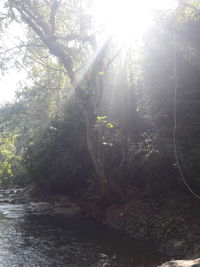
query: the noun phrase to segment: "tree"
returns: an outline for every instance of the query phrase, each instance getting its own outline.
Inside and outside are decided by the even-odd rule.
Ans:
[[[15,163],[20,159],[19,156],[16,155],[16,149],[14,145],[16,136],[13,135],[9,133],[4,133],[6,132],[2,133],[1,132],[0,141],[0,183],[3,184],[7,184],[7,185],[11,183],[11,179],[13,176],[12,168]]]
[[[42,52],[44,56],[50,53],[57,61],[61,63],[60,71],[66,72],[66,79],[68,79],[68,85],[74,92],[81,104],[85,115],[87,138],[87,144],[89,153],[95,169],[96,177],[98,179],[102,192],[106,193],[109,183],[102,163],[98,159],[98,149],[96,133],[94,129],[99,106],[102,96],[104,88],[104,75],[101,75],[105,72],[104,62],[107,50],[110,42],[109,38],[105,40],[96,46],[96,36],[88,33],[91,31],[90,18],[81,10],[81,1],[60,1],[56,0],[48,1],[37,1],[27,0],[23,1],[13,0],[7,1],[9,13],[16,21],[26,23],[28,27],[31,38],[31,46],[40,47],[44,47]],[[85,1],[86,5],[91,1]],[[41,59],[41,54],[38,55]]]
[[[180,5],[174,13],[169,15],[163,14],[158,19],[157,26],[148,33],[144,42],[144,46],[136,51],[132,48],[126,49],[117,47],[113,40],[113,36],[104,36],[104,32],[96,31],[92,26],[91,17],[87,12],[87,7],[90,7],[91,1],[25,0],[7,0],[7,8],[10,19],[26,25],[27,40],[21,43],[15,47],[23,60],[23,66],[28,73],[31,83],[18,91],[18,103],[24,112],[21,116],[21,126],[24,130],[23,137],[27,134],[27,144],[38,146],[42,143],[44,155],[51,142],[55,142],[59,148],[58,139],[49,133],[51,125],[66,123],[64,109],[69,105],[72,94],[76,99],[79,108],[84,115],[85,127],[81,127],[80,137],[86,136],[87,147],[99,186],[100,195],[107,196],[114,192],[120,195],[126,185],[152,189],[170,184],[169,179],[177,174],[173,148],[174,109],[175,59],[179,71],[178,76],[180,86],[183,93],[178,100],[182,99],[187,94],[191,96],[192,90],[188,93],[184,85],[191,86],[197,75],[189,80],[185,79],[185,72],[193,73],[192,68],[186,68],[186,62],[195,62],[194,58],[198,58],[198,39],[197,35],[198,17],[191,6]],[[181,132],[195,112],[191,112],[187,119],[183,119],[177,128],[177,136],[181,136]],[[177,102],[177,116],[185,107]],[[162,170],[166,177],[166,183],[160,182]],[[46,144],[39,136],[49,140]],[[37,153],[32,153],[33,157],[37,157]],[[64,132],[59,127],[59,133]],[[194,94],[197,100],[198,93]],[[12,51],[8,49],[2,52]],[[194,126],[196,132],[198,127]]]

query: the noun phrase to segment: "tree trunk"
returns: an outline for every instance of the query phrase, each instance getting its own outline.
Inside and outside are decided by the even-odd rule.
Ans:
[[[103,164],[100,160],[98,156],[99,151],[98,150],[99,148],[98,143],[99,141],[97,137],[98,136],[96,130],[95,132],[95,127],[96,117],[93,112],[89,111],[88,107],[85,112],[86,122],[86,129],[87,145],[90,156],[94,167],[95,175],[96,178],[100,188],[99,188],[102,195],[107,195],[109,190],[109,184]]]
[[[100,191],[104,194],[108,192],[109,185],[103,164],[98,156],[98,144],[100,140],[97,141],[98,135],[95,131],[96,113],[103,94],[104,86],[104,79],[100,73],[104,73],[104,60],[111,37],[101,43],[98,49],[95,48],[93,56],[94,60],[90,67],[90,68],[83,78],[83,82],[87,83],[90,94],[87,99],[82,99],[80,95],[80,90],[81,85],[76,76],[74,69],[74,59],[65,45],[59,42],[59,38],[55,34],[55,25],[56,13],[59,7],[56,7],[56,10],[51,9],[50,14],[50,24],[43,19],[43,14],[40,14],[39,10],[34,9],[31,1],[27,1],[28,8],[19,1],[10,1],[16,10],[17,9],[23,21],[33,30],[43,43],[49,50],[50,54],[51,54],[58,58],[65,68],[68,75],[68,77],[77,97],[84,106],[87,132],[87,143],[88,149],[94,168],[98,182],[100,187]],[[82,40],[82,35],[78,34],[72,35],[68,33],[69,40]],[[87,70],[87,61],[85,66]]]

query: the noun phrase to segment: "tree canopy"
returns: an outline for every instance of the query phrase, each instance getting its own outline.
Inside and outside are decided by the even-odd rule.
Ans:
[[[75,191],[87,186],[102,196],[124,199],[128,194],[136,189],[147,194],[155,194],[175,187],[183,189],[183,182],[179,178],[181,169],[190,187],[198,193],[200,184],[199,175],[199,155],[198,138],[200,129],[199,125],[199,45],[199,1],[179,1],[172,11],[157,10],[154,19],[155,23],[144,35],[141,41],[127,42],[121,44],[114,33],[108,33],[102,25],[96,28],[94,18],[90,12],[94,3],[88,0],[40,0],[6,0],[0,16],[1,35],[5,37],[9,29],[20,23],[24,36],[20,34],[17,43],[2,41],[0,49],[2,73],[13,65],[26,73],[27,79],[19,85],[14,102],[1,107],[1,140],[0,148],[1,154],[0,175],[15,173],[13,182],[34,183],[45,190]],[[177,166],[177,156],[181,163]]]

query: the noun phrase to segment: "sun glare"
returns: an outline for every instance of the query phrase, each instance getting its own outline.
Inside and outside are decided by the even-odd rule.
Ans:
[[[141,38],[145,31],[154,24],[154,15],[156,10],[169,10],[174,8],[176,4],[176,0],[114,0],[96,0],[95,5],[94,12],[95,22],[97,26],[104,26],[108,34],[112,34],[118,37],[121,42],[132,41]]]

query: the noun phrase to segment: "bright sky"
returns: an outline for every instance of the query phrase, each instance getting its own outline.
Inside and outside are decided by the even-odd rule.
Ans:
[[[14,99],[15,93],[18,87],[17,84],[24,79],[24,73],[22,72],[20,73],[18,72],[14,69],[13,69],[7,73],[6,74],[5,76],[0,76],[0,104],[1,104],[12,101]]]
[[[97,25],[104,25],[108,32],[108,34],[113,34],[117,37],[120,42],[130,42],[142,37],[146,30],[154,24],[154,16],[156,11],[159,10],[169,11],[174,9],[177,6],[178,2],[177,0],[153,0],[149,1],[145,0],[103,0],[99,1],[97,0],[94,5],[93,12],[95,20]]]
[[[14,99],[15,92],[18,88],[18,84],[21,80],[22,82],[26,76],[24,70],[20,71],[22,72],[17,71],[15,67],[10,68],[12,69],[6,71],[3,76],[0,72],[0,104],[2,104],[6,102],[11,101]],[[15,23],[13,23],[8,30],[7,28],[3,37],[3,38],[0,39],[0,48],[1,46],[0,52],[1,52],[14,47],[18,45],[21,41],[25,42],[26,40],[25,34],[23,30],[22,25]],[[12,54],[12,51],[16,51],[14,50],[13,50],[5,54],[1,54],[3,59],[4,55],[9,57],[12,56],[12,63],[18,61],[21,63],[19,58],[18,58]]]

